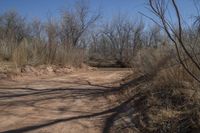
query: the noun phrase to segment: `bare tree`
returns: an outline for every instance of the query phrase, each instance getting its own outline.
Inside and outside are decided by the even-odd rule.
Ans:
[[[143,42],[144,40],[145,42],[145,47],[157,47],[162,43],[163,39],[163,37],[161,33],[161,28],[159,27],[160,26],[154,25],[148,29],[144,34]]]
[[[16,55],[21,55],[14,59],[18,60],[15,62],[20,62],[20,59],[16,58],[20,58],[24,55],[20,53],[20,48],[23,48],[25,53],[27,57],[26,63],[34,62],[30,64],[48,63],[51,64],[55,63],[64,65],[68,63],[72,65],[74,64],[79,66],[84,62],[85,49],[88,44],[88,40],[89,32],[90,28],[93,26],[100,16],[100,13],[91,13],[88,5],[85,0],[80,0],[75,6],[62,12],[61,20],[57,22],[50,17],[48,18],[46,23],[43,23],[38,20],[35,20],[30,23],[27,22],[24,17],[20,16],[17,12],[10,11],[0,15],[0,57],[1,59],[10,61]]]
[[[60,39],[63,45],[73,47],[78,47],[79,43],[80,40],[83,35],[89,28],[91,26],[97,21],[100,16],[100,14],[93,14],[91,15],[89,11],[89,7],[86,2],[85,4],[83,1],[79,1],[81,2],[76,3],[76,6],[74,10],[66,10],[62,12],[61,32]]]
[[[193,0],[195,8],[196,8],[197,14],[198,15],[194,16],[195,18],[194,25],[197,29],[200,34],[200,2],[197,0]]]
[[[38,40],[42,40],[44,37],[44,28],[45,28],[41,21],[38,19],[34,19],[32,23],[30,25],[30,30],[32,38],[34,38]]]
[[[6,12],[0,16],[1,20],[0,18],[0,45],[1,49],[0,53],[6,60],[10,60],[11,59],[13,50],[16,48],[23,39],[29,36],[29,35],[26,22],[25,23],[25,18],[20,16],[17,12],[13,11],[10,11]]]
[[[1,16],[1,23],[0,21],[1,27],[3,30],[4,34],[3,36],[4,38],[9,37],[9,39],[13,39],[17,41],[18,42],[20,42],[25,36],[26,38],[27,32],[26,34],[27,30],[26,28],[27,28],[25,21],[25,18],[20,16],[17,12],[13,11],[9,11],[5,13]]]
[[[47,46],[46,44],[47,56],[47,63],[51,63],[52,64],[55,59],[57,47],[58,47],[58,24],[52,19],[54,18],[50,18],[49,17],[48,22],[46,25],[46,31],[48,39]]]
[[[135,23],[135,24],[119,15],[118,17],[113,19],[111,23],[106,25],[103,31],[103,32],[109,40],[111,50],[111,54],[113,55],[117,62],[123,66],[130,62],[130,61],[136,52],[137,48],[141,46],[142,42],[142,33],[144,26],[142,22],[141,22],[138,24]]]
[[[184,41],[183,34],[184,34],[183,23],[179,8],[175,0],[170,0],[172,7],[173,8],[175,12],[178,25],[178,28],[174,27],[174,26],[171,21],[167,18],[167,14],[166,13],[168,8],[168,4],[166,0],[149,0],[149,5],[151,10],[157,17],[160,21],[161,22],[157,22],[155,19],[151,18],[150,19],[152,20],[156,23],[162,28],[163,28],[166,33],[170,39],[174,44],[176,49],[177,55],[180,62],[183,67],[187,72],[189,75],[193,77],[196,81],[200,82],[200,80],[197,73],[194,73],[190,68],[186,61],[185,62],[182,55],[184,54],[196,69],[200,72],[200,65],[198,61],[196,60],[194,56],[197,53],[192,53],[188,50],[188,46],[187,45]]]

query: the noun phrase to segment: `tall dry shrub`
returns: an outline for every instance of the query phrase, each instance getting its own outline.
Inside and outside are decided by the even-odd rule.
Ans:
[[[153,75],[157,73],[159,71],[165,67],[169,65],[169,61],[172,60],[173,55],[173,51],[170,47],[164,46],[160,46],[156,48],[149,47],[145,48],[142,48],[137,54],[137,55],[133,61],[135,69],[136,68],[138,68],[141,73],[146,74]]]
[[[3,60],[7,60],[7,61],[11,59],[12,57],[13,50],[16,48],[16,42],[12,41],[2,40],[0,40],[0,55]]]
[[[11,60],[12,59],[12,55],[15,49],[19,44],[25,37],[28,37],[28,30],[27,25],[25,21],[25,18],[19,15],[17,12],[13,11],[8,11],[0,15],[0,49],[0,53],[3,58],[3,59],[7,60]]]
[[[28,42],[25,38],[19,45],[17,48],[16,47],[13,53],[12,59],[15,64],[20,67],[20,66],[28,64],[28,59],[29,61],[28,56]]]
[[[77,67],[80,67],[83,63],[85,59],[85,50],[83,49],[74,48],[66,49],[61,46],[57,49],[56,56],[55,64],[64,65],[69,65]]]

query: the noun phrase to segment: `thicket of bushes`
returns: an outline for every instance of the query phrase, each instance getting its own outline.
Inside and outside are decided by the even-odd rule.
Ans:
[[[143,49],[136,55],[134,60],[135,62],[136,71],[138,71],[138,78],[131,79],[127,85],[126,83],[127,88],[123,88],[119,97],[119,105],[123,105],[123,108],[117,112],[110,122],[112,126],[109,128],[109,132],[117,133],[124,132],[145,133],[143,132],[154,133],[181,133],[200,132],[200,98],[199,96],[200,92],[199,90],[200,86],[198,82],[190,76],[180,64],[177,59],[176,51],[168,46],[164,46],[156,48],[158,49],[153,48]],[[196,70],[192,72],[198,74],[199,72],[191,64],[190,69]],[[128,101],[125,105],[122,101]]]
[[[140,49],[134,59],[134,64],[140,73],[139,78],[131,80],[128,85],[128,88],[122,90],[122,94],[120,98],[120,102],[124,100],[129,102],[122,103],[123,108],[113,116],[111,123],[112,126],[108,129],[111,132],[128,132],[141,133],[145,132],[152,133],[196,133],[200,132],[200,96],[199,98],[200,90],[200,54],[199,56],[200,45],[199,18],[195,21],[194,25],[187,27],[189,26],[184,25],[179,8],[175,0],[166,1],[154,0],[149,0],[149,7],[158,19],[150,18],[164,29],[166,36],[169,40],[164,41],[164,45],[160,45],[156,47],[148,47]],[[172,12],[172,8],[175,12],[178,25],[173,24],[167,13]],[[198,9],[200,7],[196,5]],[[167,7],[171,6],[171,8]]]
[[[166,39],[160,28],[157,26],[152,26],[151,28],[145,29],[145,24],[141,21],[134,21],[120,14],[112,19],[109,23],[105,23],[101,26],[95,26],[100,17],[100,13],[91,13],[89,8],[86,3],[78,2],[74,8],[61,11],[60,19],[56,20],[51,17],[47,17],[47,22],[42,22],[37,19],[28,22],[26,18],[14,11],[10,11],[0,14],[0,59],[6,61],[12,61],[19,67],[25,65],[30,65],[49,64],[81,66],[82,62],[95,66],[107,66],[130,67],[133,65],[133,57],[135,56],[139,49],[149,47],[156,47],[163,44]]]
[[[154,58],[161,55],[153,55],[145,59],[144,56],[147,51],[153,53],[158,50],[159,47],[167,46],[175,50],[173,43],[173,41],[168,38],[166,33],[162,31],[162,28],[156,25],[146,27],[142,20],[136,21],[130,19],[124,15],[120,14],[114,17],[110,22],[102,24],[101,26],[95,26],[101,16],[100,13],[91,13],[89,7],[83,1],[78,3],[73,9],[62,10],[59,20],[55,20],[51,17],[47,17],[47,21],[43,22],[36,20],[29,22],[15,11],[10,11],[0,14],[0,59],[6,61],[13,61],[18,66],[29,65],[50,64],[63,65],[67,64],[76,66],[80,66],[84,62],[94,66],[108,66],[131,67],[137,64],[134,60],[134,57],[139,53],[141,55],[140,59],[143,64],[141,67],[145,67],[151,70],[156,66],[149,66],[148,62],[154,61]],[[182,32],[182,38],[186,48],[192,57],[193,55],[195,62],[198,62],[198,58],[200,50],[199,47],[199,24],[197,18],[194,26],[189,28],[183,27]],[[181,58],[184,60],[189,60],[187,54],[184,54],[184,49],[179,45],[178,45]],[[178,28],[174,27],[174,31],[170,31],[174,34],[176,40],[179,40],[178,35]],[[173,52],[169,59],[177,53]]]
[[[13,61],[17,66],[30,65],[47,64],[66,65],[64,64],[72,65],[77,67],[81,65],[85,58],[85,37],[87,33],[90,28],[96,21],[99,17],[99,14],[90,14],[89,9],[86,4],[82,3],[77,3],[74,9],[62,10],[60,18],[58,21],[54,20],[52,17],[48,17],[47,21],[43,23],[39,20],[34,20],[31,22],[29,22],[23,17],[14,11],[10,11],[0,14],[0,56],[1,60],[9,61]]]

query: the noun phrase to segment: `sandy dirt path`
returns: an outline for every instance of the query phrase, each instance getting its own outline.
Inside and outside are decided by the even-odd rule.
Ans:
[[[119,70],[110,71],[102,70],[93,70],[95,71],[83,72],[75,72],[64,76],[40,78],[41,77],[24,79],[23,78],[16,80],[5,80],[0,81],[0,132],[9,133],[21,133],[25,132],[38,133],[101,133],[103,129],[104,125],[104,119],[109,113],[109,108],[111,108],[110,97],[104,95],[112,89],[113,89],[113,85],[118,86],[120,80],[127,76],[130,72],[126,70],[119,71]]]

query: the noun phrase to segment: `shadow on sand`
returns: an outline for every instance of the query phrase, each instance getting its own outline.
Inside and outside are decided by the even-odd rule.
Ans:
[[[80,88],[60,88],[44,89],[40,90],[31,88],[11,88],[13,89],[5,88],[0,88],[0,101],[9,99],[13,101],[8,103],[5,102],[1,103],[0,106],[4,106],[9,103],[9,106],[20,106],[24,105],[35,106],[38,102],[51,100],[54,99],[79,99],[87,97],[92,98],[101,97],[112,94],[117,93],[124,89],[133,88],[139,84],[143,83],[147,81],[148,81],[147,76],[141,76],[126,83],[121,85],[120,87],[107,87],[103,86],[89,85],[91,88],[84,89]],[[35,130],[54,125],[59,123],[72,121],[73,120],[85,119],[98,117],[104,121],[104,125],[102,131],[104,133],[105,133],[109,132],[114,123],[115,119],[118,115],[126,110],[129,103],[137,97],[131,97],[130,99],[126,100],[115,106],[96,113],[90,113],[86,115],[82,115],[71,117],[58,119],[54,119],[47,121],[43,123],[39,123],[34,125],[22,127],[20,128],[4,131],[1,133],[21,133]],[[20,98],[27,97],[29,96],[35,96],[39,97],[35,99],[24,100],[20,100]],[[6,90],[10,90],[7,93]],[[19,100],[14,100],[17,98]],[[16,92],[19,91],[18,93]]]

